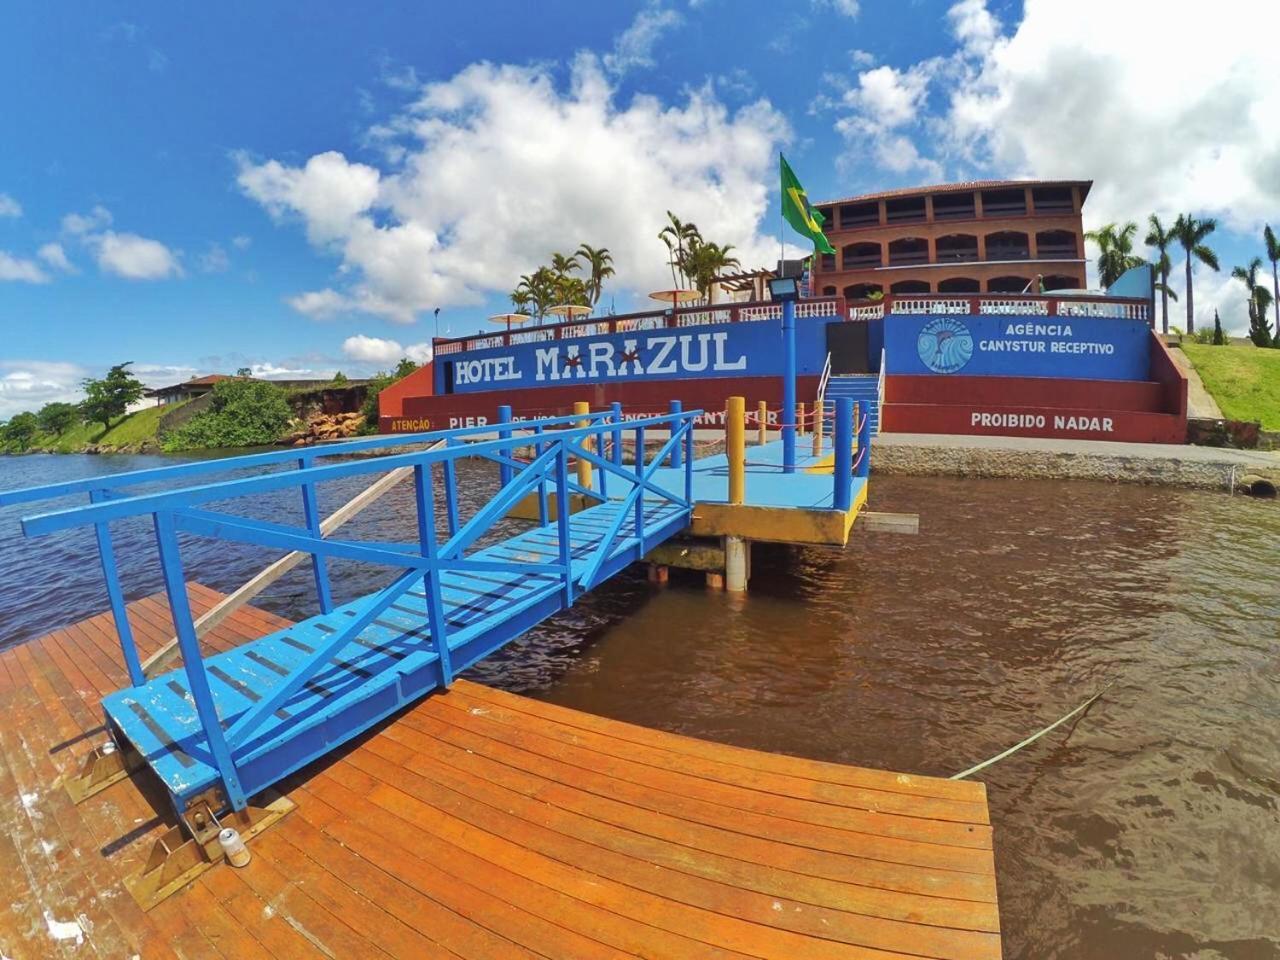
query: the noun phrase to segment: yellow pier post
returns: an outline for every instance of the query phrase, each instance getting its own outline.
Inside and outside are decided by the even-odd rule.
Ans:
[[[741,397],[731,397],[727,399],[726,416],[726,451],[729,464],[729,476],[728,499],[730,504],[742,504],[745,500],[745,399]]]
[[[741,397],[730,397],[727,402],[726,415],[726,447],[729,469],[728,500],[730,504],[743,504],[745,500],[745,399]],[[749,545],[741,536],[725,536],[725,558],[726,566],[723,586],[731,592],[745,592],[749,573]],[[708,585],[720,586],[719,578],[708,575]]]
[[[814,421],[812,455],[816,457],[822,454],[824,434],[823,405],[819,403],[815,403],[814,410]]]
[[[796,431],[797,435],[805,434],[806,430],[805,418],[806,408],[804,403],[800,401],[797,405],[795,414],[796,418]]]
[[[592,464],[584,458],[577,458],[577,465],[578,482],[583,488],[588,490],[592,489]],[[590,411],[590,406],[588,402],[579,401],[574,404],[574,415],[587,415]],[[585,438],[582,445],[586,450],[594,452],[592,438]],[[577,427],[584,428],[590,425],[590,420],[584,419],[577,422]],[[638,451],[637,456],[641,455]]]

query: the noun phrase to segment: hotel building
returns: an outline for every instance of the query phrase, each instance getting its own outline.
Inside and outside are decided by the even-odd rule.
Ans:
[[[1041,275],[1045,291],[1084,288],[1086,278],[1081,210],[1093,181],[984,181],[881,192],[814,204],[827,220],[823,229],[837,253],[818,256],[813,269],[813,294],[860,300],[872,294],[943,293],[1018,293]]]

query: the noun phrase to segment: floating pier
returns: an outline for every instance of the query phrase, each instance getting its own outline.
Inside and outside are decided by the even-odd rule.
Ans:
[[[15,799],[6,809],[11,922],[0,926],[0,955],[54,956],[86,940],[100,956],[394,956],[995,958],[1000,950],[989,819],[983,786],[826,764],[690,740],[538,703],[456,679],[459,672],[575,602],[577,597],[680,535],[721,537],[729,589],[745,589],[751,539],[843,545],[866,494],[868,420],[843,399],[835,404],[830,451],[819,434],[791,470],[768,441],[745,451],[743,401],[731,401],[727,454],[694,460],[694,410],[625,421],[617,409],[488,427],[184,464],[0,494],[0,504],[88,494],[89,504],[25,517],[28,536],[90,524],[96,530],[111,611],[0,655],[0,687],[14,723],[0,733],[0,773]],[[322,520],[317,491],[323,482],[370,474],[414,479],[416,542],[352,541],[333,533],[369,492]],[[187,581],[178,532],[292,551],[236,594],[234,603]],[[125,606],[109,525],[142,516],[154,526],[167,603],[153,597]],[[320,614],[292,624],[241,603],[303,553],[310,556]],[[334,602],[327,564],[334,557],[380,563],[396,571],[389,586],[346,603]],[[302,526],[228,512],[226,502],[289,490],[301,492]],[[456,464],[469,456],[497,463],[499,489],[464,516]],[[241,871],[222,865],[226,828],[236,829],[254,856]],[[493,528],[523,504],[534,522],[513,533]],[[175,647],[183,666],[160,673]]]
[[[193,876],[176,894],[144,911],[128,892],[177,818],[145,769],[76,804],[62,786],[105,735],[98,701],[127,683],[111,615],[101,614],[0,654],[0,691],[7,717],[0,729],[0,838],[4,861],[0,952],[12,959],[85,956],[158,958],[341,957],[557,958],[658,957],[994,960],[1001,952],[990,824],[983,785],[830,764],[719,745],[604,719],[458,680],[347,747],[276,784],[292,811],[249,843],[254,857],[245,869],[214,865]],[[293,624],[243,605],[202,638],[216,655]],[[143,658],[162,648],[174,633],[166,600],[161,595],[129,603],[126,615]],[[186,591],[197,616],[213,607],[221,596],[193,582]]]

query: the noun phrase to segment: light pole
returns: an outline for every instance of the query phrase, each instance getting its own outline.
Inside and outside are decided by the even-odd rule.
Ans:
[[[781,302],[783,346],[784,357],[782,418],[783,464],[784,473],[794,473],[796,468],[795,460],[796,416],[797,403],[796,392],[795,302],[798,297],[798,283],[794,277],[780,277],[769,280],[769,286],[772,299]]]

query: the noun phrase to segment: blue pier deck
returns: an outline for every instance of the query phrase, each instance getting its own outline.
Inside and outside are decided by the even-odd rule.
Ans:
[[[730,464],[724,455],[694,460],[693,427],[697,410],[627,421],[617,410],[500,425],[497,440],[491,427],[364,440],[304,451],[285,451],[136,472],[2,494],[0,503],[22,503],[87,492],[90,504],[25,518],[22,527],[30,537],[83,525],[94,525],[130,685],[103,698],[107,728],[120,745],[133,748],[158,775],[179,814],[198,801],[216,809],[244,810],[250,798],[434,690],[450,688],[456,674],[516,638],[681,531],[803,543],[843,544],[866,493],[865,470],[855,477],[850,414],[832,451],[813,456],[806,440],[796,473],[782,472],[780,443],[749,448],[745,502],[725,502]],[[310,554],[320,614],[214,656],[206,656],[193,622],[178,533]],[[110,523],[132,517],[151,519],[183,666],[160,676],[146,677],[129,627],[110,537]],[[402,468],[413,470],[418,540],[412,543],[342,540],[322,533],[317,490],[325,482]],[[396,575],[388,586],[344,605],[333,604],[327,563],[336,558],[389,566]],[[259,520],[226,511],[245,498],[292,488],[302,493],[303,527]],[[456,464],[466,457],[497,463],[500,488],[468,517],[462,517]],[[492,528],[522,502],[536,504],[536,526],[492,544]],[[138,494],[137,486],[165,481],[181,485]],[[591,504],[560,515],[553,503]],[[623,440],[641,455],[623,464]],[[646,434],[660,438],[655,449],[646,444]],[[231,479],[208,479],[233,470]]]

